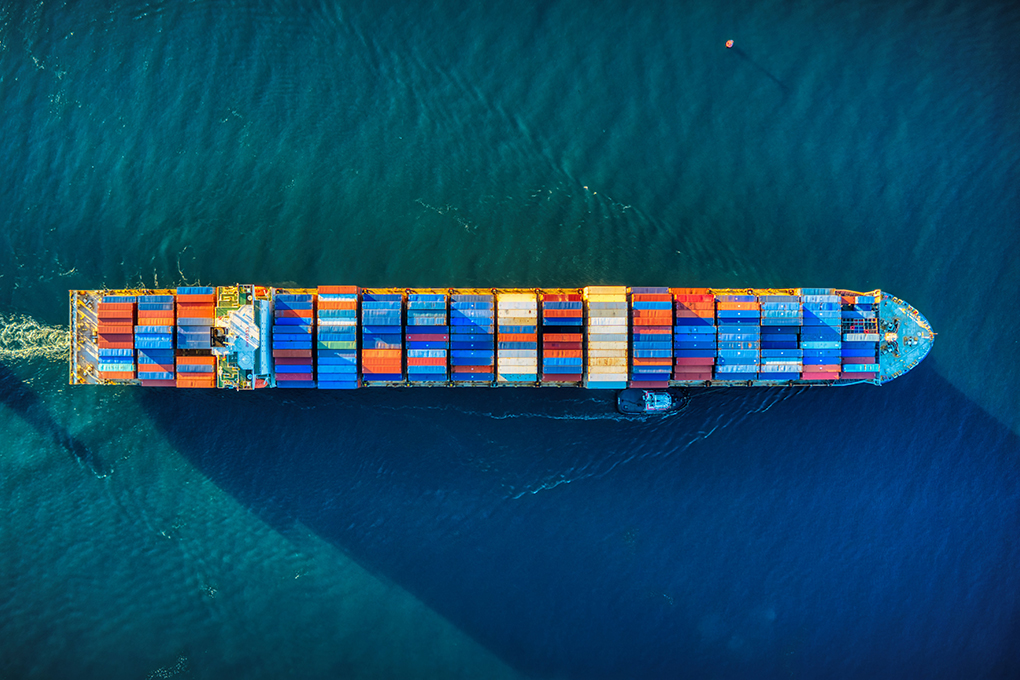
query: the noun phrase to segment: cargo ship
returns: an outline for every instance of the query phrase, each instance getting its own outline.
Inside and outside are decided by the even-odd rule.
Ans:
[[[832,289],[733,289],[600,286],[548,289],[364,288],[332,285],[315,288],[287,288],[239,284],[229,286],[69,291],[71,342],[69,383],[248,390],[266,388],[356,389],[365,387],[452,386],[517,387],[581,387],[593,389],[664,389],[673,387],[883,384],[914,368],[931,350],[935,335],[926,319],[908,303],[880,290],[866,292]]]

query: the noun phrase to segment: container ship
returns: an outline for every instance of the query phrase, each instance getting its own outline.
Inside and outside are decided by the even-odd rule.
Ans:
[[[354,286],[287,288],[237,284],[217,287],[70,291],[70,383],[248,390],[266,388],[350,389],[399,386],[572,387],[603,389],[740,386],[883,384],[914,368],[930,350],[935,336],[927,320],[909,304],[881,290],[862,292],[833,289],[732,289],[600,286],[548,289],[361,288]]]

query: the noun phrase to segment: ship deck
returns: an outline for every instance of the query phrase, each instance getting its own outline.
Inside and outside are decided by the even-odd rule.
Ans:
[[[879,354],[880,371],[879,378],[880,384],[890,381],[915,367],[925,358],[932,348],[935,334],[926,318],[911,305],[892,295],[884,293],[881,300],[879,314],[882,337]]]

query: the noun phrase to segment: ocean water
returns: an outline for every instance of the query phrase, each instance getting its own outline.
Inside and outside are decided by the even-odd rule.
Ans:
[[[1011,2],[526,2],[421,4],[304,1],[0,2],[0,508],[0,678],[676,678],[1008,678],[1020,676],[1020,346],[1011,317],[1020,303],[1020,77],[1020,10]],[[615,415],[610,394],[579,390],[379,390],[234,394],[66,386],[67,289],[240,282],[281,284],[353,283],[364,286],[581,286],[586,284],[883,287],[917,306],[939,332],[933,352],[918,369],[886,386],[806,390],[718,390],[699,393],[687,412],[657,421]]]

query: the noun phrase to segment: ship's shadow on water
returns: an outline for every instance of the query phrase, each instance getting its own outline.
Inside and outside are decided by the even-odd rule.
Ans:
[[[173,445],[216,484],[286,534],[298,522],[372,570],[407,589],[513,666],[531,675],[566,677],[754,677],[898,675],[904,677],[1011,676],[1020,672],[1013,652],[1020,641],[1018,622],[1018,441],[924,365],[889,386],[789,391],[726,391],[697,396],[688,412],[667,420],[624,419],[613,414],[612,395],[575,390],[363,390],[347,393],[305,391],[238,394],[142,389],[139,399]]]

